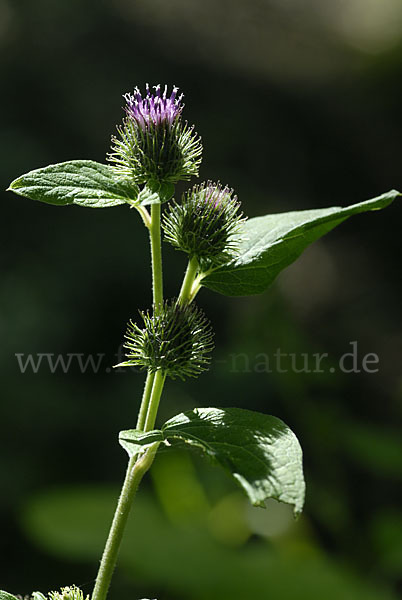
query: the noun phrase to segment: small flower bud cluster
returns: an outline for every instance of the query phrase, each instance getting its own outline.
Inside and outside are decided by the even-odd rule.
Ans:
[[[202,155],[202,147],[200,139],[191,127],[182,121],[181,115],[183,108],[182,95],[177,96],[178,88],[174,87],[172,93],[168,97],[166,85],[162,93],[160,85],[154,86],[154,93],[147,84],[144,97],[136,87],[133,94],[126,94],[126,117],[118,130],[118,136],[112,138],[112,153],[108,156],[119,176],[131,178],[137,184],[153,182],[160,183],[175,183],[181,180],[187,180],[192,176],[197,175]]]
[[[218,266],[227,262],[234,256],[237,245],[236,235],[243,220],[240,211],[240,204],[231,189],[209,181],[200,185],[196,185],[184,194],[181,203],[172,202],[164,216],[162,225],[165,235],[165,239],[176,248],[188,254],[190,258],[196,257],[203,271],[212,266]]]
[[[227,263],[235,257],[240,237],[239,230],[243,220],[240,205],[231,188],[208,181],[193,187],[183,194],[181,202],[171,201],[163,215],[162,226],[166,241],[187,254],[190,262],[180,295],[181,301],[170,300],[154,307],[154,311],[141,312],[143,327],[130,321],[126,333],[127,360],[117,366],[136,366],[153,373],[159,371],[174,379],[197,376],[208,367],[213,346],[213,333],[209,322],[202,311],[191,304],[195,293],[192,286],[196,280],[196,276]],[[202,146],[196,133],[182,121],[182,95],[178,96],[178,90],[175,86],[170,95],[158,85],[152,92],[147,84],[145,96],[136,88],[133,94],[126,94],[126,117],[122,126],[118,129],[119,137],[114,137],[111,158],[118,176],[127,177],[137,184],[159,189],[165,184],[172,184],[198,174],[198,168],[201,161]]]
[[[58,591],[53,591],[49,592],[48,597],[51,600],[84,600],[84,595],[81,589],[74,585],[65,587]],[[31,595],[33,600],[48,600],[45,595],[40,592],[35,592]],[[85,600],[89,600],[89,595],[85,596]]]
[[[142,328],[130,321],[127,329],[125,346],[128,350],[127,355],[127,361],[118,366],[138,366],[151,372],[161,371],[173,379],[178,378],[195,377],[208,368],[210,361],[209,355],[213,348],[213,333],[210,323],[202,311],[193,304],[181,306],[174,300],[166,301],[157,311],[140,313],[144,324]]]

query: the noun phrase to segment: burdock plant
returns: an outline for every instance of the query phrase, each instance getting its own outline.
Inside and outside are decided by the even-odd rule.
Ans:
[[[202,154],[201,142],[193,127],[184,122],[182,98],[175,86],[169,94],[167,87],[147,87],[143,95],[137,87],[132,94],[125,94],[125,117],[113,139],[107,165],[85,160],[74,160],[31,171],[12,182],[9,189],[17,194],[49,204],[104,208],[120,205],[136,209],[149,232],[152,270],[152,306],[128,323],[125,339],[126,359],[120,366],[136,366],[146,372],[145,385],[135,427],[121,432],[118,440],[129,456],[126,475],[101,561],[91,600],[104,600],[107,595],[128,516],[138,487],[145,473],[149,470],[160,447],[170,448],[180,444],[197,451],[225,469],[243,489],[253,505],[262,506],[269,497],[292,505],[296,516],[302,511],[305,491],[301,449],[295,434],[277,417],[238,408],[202,407],[174,416],[161,426],[155,427],[161,395],[167,378],[198,377],[208,366],[213,345],[213,332],[207,317],[194,301],[202,286],[231,297],[262,293],[281,271],[296,259],[308,245],[352,215],[384,208],[401,194],[391,191],[373,199],[344,208],[337,207],[267,215],[246,220],[241,213],[238,199],[229,187],[209,181],[195,185],[179,199],[173,200],[176,182],[197,176]],[[165,240],[188,257],[188,265],[177,298],[164,300],[161,241],[162,227]],[[50,600],[83,600],[82,591],[73,586],[49,594]],[[1,592],[1,600],[16,600],[10,593]],[[34,592],[35,600],[43,600],[43,594]],[[161,226],[161,211],[166,205]]]

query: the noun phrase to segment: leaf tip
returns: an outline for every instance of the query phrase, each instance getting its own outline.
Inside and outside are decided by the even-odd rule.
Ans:
[[[299,507],[295,505],[293,505],[293,517],[296,522],[300,517],[302,513],[303,509],[302,507]]]
[[[15,191],[19,186],[18,187],[19,178],[14,180],[13,180],[5,191]]]

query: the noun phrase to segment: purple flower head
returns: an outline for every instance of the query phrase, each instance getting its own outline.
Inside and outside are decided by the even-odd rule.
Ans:
[[[180,103],[184,94],[180,94],[177,98],[178,88],[174,86],[170,96],[167,95],[167,88],[166,84],[162,94],[160,85],[154,86],[155,93],[152,93],[148,83],[146,86],[146,95],[143,97],[138,87],[134,88],[134,94],[125,94],[124,97],[127,103],[125,109],[128,117],[133,120],[143,131],[151,125],[158,126],[166,123],[170,128],[181,114],[184,105]]]
[[[147,83],[144,94],[136,87],[133,93],[124,94],[126,102],[125,109],[126,115],[121,126],[117,126],[118,136],[112,136],[112,151],[109,158],[119,176],[131,178],[138,184],[143,184],[148,182],[175,183],[181,180],[187,180],[194,175],[198,175],[198,170],[202,157],[202,143],[193,126],[189,126],[181,117],[184,106],[182,102],[183,95],[179,93],[178,88],[174,86],[170,93],[167,86],[158,85],[151,88]]]
[[[237,195],[232,198],[233,190],[226,186],[222,187],[219,182],[216,184],[211,181],[207,181],[206,184],[199,186],[199,190],[200,196],[205,204],[209,205],[210,208],[216,209],[223,208],[228,202],[232,201],[237,201]]]

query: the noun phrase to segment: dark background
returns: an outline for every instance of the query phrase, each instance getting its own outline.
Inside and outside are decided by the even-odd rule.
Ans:
[[[162,453],[140,492],[110,597],[156,597],[160,600],[242,600],[253,597],[290,599],[395,599],[402,588],[402,535],[401,348],[400,205],[398,201],[386,211],[355,217],[310,248],[263,296],[230,299],[203,289],[198,300],[215,325],[216,347],[212,369],[196,381],[167,383],[160,420],[195,406],[239,406],[274,414],[290,424],[304,448],[307,489],[306,509],[295,524],[283,506],[273,505],[268,510],[250,509],[235,485],[220,472],[182,453]],[[1,130],[0,190],[23,172],[53,163],[82,157],[104,162],[111,135],[122,116],[122,94],[148,82],[177,84],[185,94],[185,116],[203,137],[204,151],[201,179],[217,179],[234,187],[247,215],[349,204],[373,197],[393,188],[402,190],[402,6],[398,0],[286,0],[202,0],[92,1],[0,0]],[[48,206],[1,192],[1,404],[0,587],[21,595],[76,583],[89,594],[125,465],[125,455],[117,443],[118,430],[134,427],[144,376],[137,373],[111,371],[128,319],[150,304],[150,267],[146,233],[137,214],[123,207],[106,210]],[[329,353],[324,373],[259,372],[257,354],[272,356],[278,348],[287,353]],[[75,362],[66,374],[59,368],[52,374],[45,359],[36,374],[29,368],[22,374],[15,354],[105,354],[99,371],[82,373]],[[351,346],[356,340],[360,359],[370,351],[380,356],[378,373],[328,371]],[[184,256],[165,247],[165,285],[167,295],[176,295],[185,263]]]

